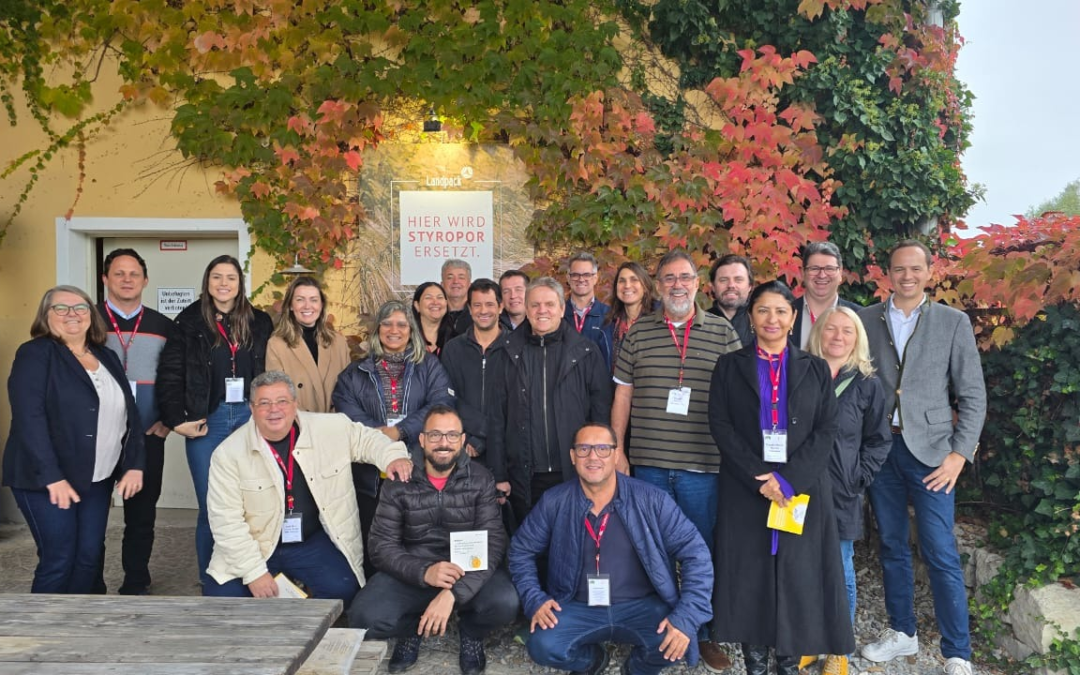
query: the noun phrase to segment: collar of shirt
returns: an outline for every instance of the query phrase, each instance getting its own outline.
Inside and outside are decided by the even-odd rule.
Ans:
[[[106,303],[111,311],[118,316],[126,320],[129,320],[137,316],[143,309],[143,305],[140,303],[136,309],[129,313],[127,313],[121,310],[107,298]]]
[[[887,308],[890,318],[894,318],[903,321],[910,321],[916,318],[921,312],[923,308],[928,302],[928,296],[924,293],[923,299],[920,303],[912,312],[910,316],[906,316],[902,310],[896,308],[893,302],[893,297],[891,294],[887,301]]]

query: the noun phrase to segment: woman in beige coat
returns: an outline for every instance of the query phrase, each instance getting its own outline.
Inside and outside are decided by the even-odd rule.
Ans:
[[[266,370],[279,370],[287,373],[296,385],[299,409],[310,412],[330,412],[332,405],[331,397],[339,375],[351,362],[346,338],[326,324],[326,298],[318,282],[313,277],[299,276],[289,286],[283,302],[283,309],[267,347]]]

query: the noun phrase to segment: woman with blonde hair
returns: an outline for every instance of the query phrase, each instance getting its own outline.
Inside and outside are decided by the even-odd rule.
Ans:
[[[299,276],[290,283],[283,301],[282,310],[267,348],[266,369],[285,372],[296,385],[298,408],[311,412],[330,412],[332,408],[332,396],[339,374],[349,365],[349,349],[345,337],[330,326],[326,320],[326,297],[318,281],[310,276]]]
[[[829,365],[838,406],[837,429],[829,468],[833,485],[833,501],[837,522],[851,621],[854,626],[857,592],[853,560],[855,540],[863,537],[863,500],[865,491],[887,458],[892,442],[883,390],[872,365],[866,331],[857,314],[849,308],[838,306],[827,311],[817,318],[811,330],[807,345],[808,352],[825,360]],[[847,656],[831,655],[826,658],[822,672],[828,675],[847,675]],[[804,657],[801,666],[815,657]]]

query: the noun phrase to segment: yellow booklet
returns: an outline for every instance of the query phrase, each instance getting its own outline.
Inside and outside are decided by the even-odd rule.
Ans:
[[[779,507],[775,502],[771,503],[767,525],[770,528],[798,535],[802,535],[809,499],[809,495],[801,494],[794,497],[788,501],[788,506],[784,508]]]

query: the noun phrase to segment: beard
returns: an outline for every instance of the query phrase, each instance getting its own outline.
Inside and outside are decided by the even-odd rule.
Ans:
[[[450,470],[457,462],[460,451],[454,452],[453,448],[446,446],[439,446],[441,447],[425,449],[425,459],[430,466],[436,471],[441,473]],[[435,452],[448,451],[452,453],[450,457],[444,462],[438,461],[435,457]]]
[[[662,302],[665,310],[669,316],[684,317],[688,315],[692,309],[694,298],[690,293],[689,295],[673,297],[667,294],[663,297]]]

